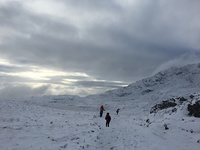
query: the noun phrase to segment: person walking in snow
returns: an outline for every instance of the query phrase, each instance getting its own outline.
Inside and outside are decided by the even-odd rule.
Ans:
[[[111,120],[111,116],[109,114],[108,112],[105,118],[106,122],[106,127],[109,127],[109,124]]]
[[[101,105],[100,110],[100,117],[102,117],[103,113],[103,111],[105,111],[104,107],[105,106]]]
[[[117,116],[118,114],[120,109],[119,108],[116,110]]]
[[[104,107],[105,106],[101,105],[100,110],[100,117],[102,117],[103,113],[103,111],[105,111]]]

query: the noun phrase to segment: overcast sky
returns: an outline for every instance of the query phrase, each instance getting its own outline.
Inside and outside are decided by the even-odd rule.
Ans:
[[[69,94],[83,96],[90,94],[102,93],[107,90],[125,86],[136,81],[152,75],[164,69],[174,66],[180,66],[192,63],[200,63],[200,0],[0,0],[0,98],[8,98],[41,95],[46,95]]]

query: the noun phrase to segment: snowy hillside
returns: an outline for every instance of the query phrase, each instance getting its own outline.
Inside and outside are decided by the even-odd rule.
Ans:
[[[142,101],[145,97],[145,101],[152,103],[156,103],[162,100],[162,99],[180,95],[188,93],[192,93],[199,92],[200,86],[200,64],[191,64],[193,65],[188,65],[183,67],[177,68],[171,68],[158,73],[152,77],[147,78],[136,82],[137,83],[130,84],[129,86],[115,90],[109,91],[104,94],[102,94],[106,97],[110,97],[111,96],[115,98],[113,99],[130,99],[135,100],[142,99]]]
[[[199,150],[200,144],[200,118],[194,117],[193,115],[189,116],[188,104],[194,104],[200,100],[200,63],[179,68],[172,68],[161,72],[152,77],[141,80],[126,87],[115,90],[109,91],[103,94],[84,97],[62,95],[56,96],[50,96],[34,97],[12,100],[0,100],[0,149],[3,150],[68,150],[122,150],[186,150]],[[112,118],[110,127],[106,127],[104,117],[108,111]],[[99,109],[100,105],[104,105],[105,111],[102,118],[99,117]],[[118,107],[120,111],[118,115],[115,112]]]

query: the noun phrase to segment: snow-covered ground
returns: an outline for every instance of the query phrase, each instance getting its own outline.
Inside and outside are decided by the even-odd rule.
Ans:
[[[200,100],[200,89],[199,85],[200,69],[199,64],[191,66],[187,66],[184,68],[167,70],[158,74],[153,77],[142,80],[132,84],[127,87],[104,93],[100,95],[93,95],[81,98],[77,96],[46,96],[9,100],[0,100],[0,150],[80,150],[84,149],[89,150],[162,150],[199,150],[200,144],[200,118],[188,116],[187,105],[196,101]],[[171,98],[176,98],[182,96],[188,100],[181,103],[177,102],[178,106],[161,110],[150,114],[150,110],[154,105]],[[112,118],[110,127],[106,127],[104,117],[108,111]],[[102,118],[99,117],[99,107],[104,104],[105,110]],[[118,116],[116,113],[116,108],[121,108]],[[165,130],[165,125],[170,129]],[[172,111],[175,107],[177,111]],[[194,97],[190,97],[191,93]]]

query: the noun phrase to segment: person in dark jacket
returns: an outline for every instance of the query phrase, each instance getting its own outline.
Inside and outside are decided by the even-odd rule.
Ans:
[[[104,107],[105,106],[101,105],[100,110],[100,117],[102,117],[103,113],[103,111],[105,111]]]
[[[111,116],[109,114],[108,112],[105,118],[106,122],[106,127],[109,127],[109,124],[111,120]]]
[[[116,110],[117,116],[118,114],[120,109],[119,108]]]

